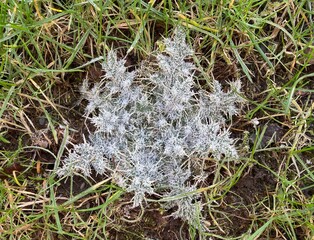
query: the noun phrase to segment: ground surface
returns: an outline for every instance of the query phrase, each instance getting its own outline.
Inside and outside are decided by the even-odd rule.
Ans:
[[[314,92],[313,3],[309,1],[210,1],[206,4],[201,1],[128,1],[124,3],[100,1],[75,2],[69,1],[18,1],[10,0],[0,2],[0,55],[1,59],[0,90],[0,239],[201,239],[314,239],[313,215],[314,209],[314,149],[313,144],[314,132],[313,109]],[[217,79],[225,86],[228,81],[241,79],[243,86],[243,97],[247,99],[239,115],[230,121],[232,136],[239,139],[237,143],[241,158],[238,162],[226,163],[208,162],[208,175],[202,191],[204,229],[195,229],[180,220],[168,216],[174,211],[162,209],[156,198],[148,202],[144,212],[138,208],[132,208],[130,202],[132,195],[126,194],[104,177],[94,175],[88,179],[78,176],[67,179],[58,179],[53,173],[71,147],[65,140],[75,143],[83,142],[93,128],[84,116],[85,100],[81,99],[79,89],[85,77],[92,83],[98,82],[102,76],[101,61],[96,59],[113,46],[122,57],[130,49],[127,58],[127,66],[131,69],[137,68],[141,60],[154,61],[153,52],[163,46],[159,43],[163,36],[171,36],[175,25],[181,25],[187,32],[188,40],[200,60],[198,64],[204,68],[204,73],[198,73],[198,83],[205,89],[210,89],[209,84],[212,79]]]

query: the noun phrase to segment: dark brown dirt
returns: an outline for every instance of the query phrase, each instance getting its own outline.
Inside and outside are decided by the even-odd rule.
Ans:
[[[233,236],[235,237],[245,233],[250,227],[253,221],[257,220],[260,211],[263,211],[263,207],[259,204],[262,202],[267,206],[271,204],[268,197],[270,196],[275,189],[277,182],[276,178],[270,171],[259,165],[254,165],[247,170],[247,171],[231,189],[227,194],[223,200],[223,203],[220,210],[227,215],[226,216],[216,216],[226,236]],[[275,162],[273,156],[266,154],[260,154],[256,156],[262,164],[269,163],[268,167],[275,171],[278,169],[278,163]]]
[[[170,240],[189,239],[189,233],[187,224],[178,219],[176,219],[169,217],[170,213],[159,210],[159,205],[158,204],[154,205],[149,205],[145,207],[145,211],[142,217],[138,222],[134,223],[130,223],[123,221],[118,220],[122,218],[135,219],[140,213],[140,209],[138,208],[133,209],[131,205],[125,205],[119,209],[118,215],[116,216],[118,223],[118,228],[112,228],[110,231],[111,239],[131,240],[156,239]]]

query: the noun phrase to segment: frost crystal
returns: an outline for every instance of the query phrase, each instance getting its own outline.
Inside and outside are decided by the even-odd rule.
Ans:
[[[146,74],[138,72],[128,72],[125,66],[125,59],[119,60],[114,51],[109,51],[107,59],[102,65],[105,73],[101,82],[91,87],[84,81],[81,91],[83,95],[88,101],[86,113],[96,128],[95,132],[89,137],[89,141],[75,146],[64,161],[63,167],[57,171],[58,176],[70,175],[79,172],[86,176],[91,174],[92,168],[99,174],[110,175],[117,185],[134,194],[133,202],[134,206],[141,205],[148,195],[156,195],[160,197],[172,197],[196,190],[198,182],[190,186],[190,179],[203,179],[207,176],[200,164],[195,164],[195,160],[211,156],[217,160],[232,160],[238,157],[234,142],[225,126],[226,118],[238,113],[236,104],[242,101],[238,94],[241,86],[239,81],[230,84],[230,91],[224,92],[218,81],[212,81],[213,92],[209,93],[203,90],[196,91],[197,87],[194,82],[194,75],[195,67],[192,62],[187,62],[186,58],[192,55],[194,51],[185,43],[185,35],[182,30],[177,29],[173,38],[164,40],[165,48],[165,53],[158,53],[157,58],[159,68],[153,72],[147,68]],[[180,198],[169,203],[178,210],[172,216],[183,218],[191,223],[201,208],[197,195],[189,194],[185,197]],[[140,74],[145,76],[145,80],[141,81]]]

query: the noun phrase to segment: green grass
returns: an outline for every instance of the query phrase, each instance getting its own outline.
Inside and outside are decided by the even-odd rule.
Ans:
[[[129,228],[124,220],[135,220],[138,215],[132,213],[130,219],[126,219],[123,213],[130,197],[107,179],[97,180],[87,179],[81,191],[77,191],[77,182],[83,184],[84,180],[70,179],[65,183],[54,175],[52,169],[56,168],[66,153],[66,143],[78,141],[84,127],[84,104],[79,104],[79,87],[86,76],[97,81],[100,60],[105,56],[107,50],[114,47],[121,56],[126,54],[131,67],[148,58],[158,48],[164,47],[160,44],[161,36],[170,36],[175,25],[183,26],[189,36],[188,40],[201,60],[197,63],[204,68],[199,80],[205,80],[205,89],[213,76],[222,81],[230,81],[239,77],[243,83],[243,95],[247,100],[240,115],[235,119],[232,130],[239,139],[239,151],[242,157],[238,163],[217,163],[209,158],[208,165],[211,176],[211,185],[198,189],[204,200],[203,213],[206,227],[201,230],[182,225],[177,232],[178,239],[188,232],[191,239],[299,239],[314,239],[314,196],[314,153],[313,141],[314,133],[313,104],[314,84],[313,65],[314,53],[313,2],[304,0],[271,2],[266,0],[230,1],[173,1],[169,0],[153,1],[53,1],[49,0],[33,1],[2,0],[0,4],[0,72],[0,239],[115,239],[121,239],[122,233],[129,239],[144,239],[144,233],[139,230],[141,226],[150,226],[150,233],[155,230],[146,214]],[[266,142],[272,138],[266,129],[274,124],[284,132],[273,144]],[[164,210],[158,208],[158,202],[168,199],[150,199],[150,210],[163,217]],[[265,188],[259,183],[265,180]],[[160,229],[155,226],[157,236]],[[259,125],[253,124],[258,119]]]

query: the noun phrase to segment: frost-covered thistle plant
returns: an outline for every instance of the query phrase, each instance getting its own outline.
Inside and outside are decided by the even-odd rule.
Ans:
[[[119,60],[113,50],[109,52],[106,60],[103,64],[104,75],[102,81],[91,88],[85,80],[81,90],[83,96],[89,101],[85,111],[97,129],[85,143],[75,145],[73,149],[65,159],[63,167],[58,170],[58,176],[71,175],[79,172],[87,176],[91,175],[92,167],[97,173],[112,177],[113,181],[125,190],[134,194],[133,201],[134,206],[140,206],[148,195],[154,195],[176,199],[169,202],[168,207],[176,206],[176,211],[173,216],[182,218],[192,223],[201,204],[195,200],[197,196],[188,193],[192,192],[197,189],[198,180],[204,179],[205,173],[197,161],[210,155],[218,161],[224,159],[229,160],[238,158],[234,142],[225,126],[225,119],[237,113],[236,104],[242,100],[237,94],[240,90],[240,81],[231,83],[231,90],[225,93],[217,81],[213,81],[213,89],[212,94],[202,90],[195,91],[194,75],[195,67],[193,63],[187,62],[186,58],[193,54],[192,49],[186,44],[184,31],[177,29],[173,38],[164,40],[165,53],[157,53],[158,69],[143,76],[141,72],[128,72],[125,66],[125,60]]]

